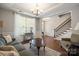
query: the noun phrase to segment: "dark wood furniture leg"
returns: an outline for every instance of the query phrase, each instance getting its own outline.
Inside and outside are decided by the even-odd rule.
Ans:
[[[43,49],[44,51],[44,56],[45,54],[45,45]]]
[[[37,47],[38,53],[38,57],[39,55],[39,53],[40,47]]]
[[[31,47],[31,42],[30,44],[30,49]]]

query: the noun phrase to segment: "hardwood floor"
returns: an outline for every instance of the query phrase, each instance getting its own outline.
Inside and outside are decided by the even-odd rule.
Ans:
[[[60,43],[60,42],[52,37],[46,36],[45,37],[46,46],[52,49],[60,52],[62,56],[67,56],[67,53],[65,49],[63,48],[61,48]]]

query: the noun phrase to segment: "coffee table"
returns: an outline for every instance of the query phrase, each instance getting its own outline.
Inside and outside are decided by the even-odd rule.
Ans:
[[[45,47],[46,45],[44,40],[40,38],[34,38],[36,39],[32,39],[30,42],[30,49],[31,47],[32,46],[37,47],[38,53],[38,57],[39,55],[39,51],[42,46],[45,54]]]

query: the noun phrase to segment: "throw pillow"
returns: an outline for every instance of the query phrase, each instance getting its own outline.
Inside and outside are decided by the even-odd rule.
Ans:
[[[12,38],[11,35],[7,34],[9,35],[4,35],[4,37],[7,42],[8,43],[12,42]]]

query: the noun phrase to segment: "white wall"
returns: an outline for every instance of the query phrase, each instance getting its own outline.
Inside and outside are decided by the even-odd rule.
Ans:
[[[77,6],[76,6],[72,8],[71,13],[71,18],[72,22],[71,20],[71,26],[73,30],[74,30],[77,24],[78,22],[79,24],[79,7]],[[69,31],[69,32],[57,38],[61,40],[61,38],[71,38],[72,32],[73,31]]]
[[[0,20],[2,20],[3,21],[3,33],[9,33],[12,34],[14,36],[14,32],[15,32],[15,13],[11,11],[0,8]],[[32,25],[35,25],[35,21],[34,21],[35,19],[29,18],[29,17],[26,17],[26,21],[27,19],[30,19],[28,20],[30,22],[29,24],[27,22],[28,26],[33,26],[34,27],[33,30],[35,32],[35,26]],[[19,18],[17,18],[18,20]],[[1,29],[0,32],[1,32]],[[31,22],[30,21],[31,21]],[[30,25],[29,25],[30,24]]]
[[[36,30],[35,28],[36,32],[35,30],[35,36],[36,38],[39,37],[41,38],[42,32],[42,22],[41,18],[35,18],[35,26]]]
[[[34,34],[35,35],[36,28],[35,30],[36,26],[35,28],[35,19],[33,18],[26,17],[26,22],[27,28],[27,32],[30,32],[30,27],[34,28],[32,30],[32,31]]]
[[[54,36],[54,29],[53,31],[54,27],[53,25],[53,21],[54,20],[50,19],[49,20],[45,22],[45,34],[49,36]]]
[[[55,29],[57,27],[66,20],[70,17],[71,17],[71,14],[66,14],[68,15],[65,15],[61,17],[58,17],[56,14],[56,20],[55,18],[54,23]]]
[[[22,15],[15,13],[15,24],[14,28],[15,26],[14,37],[18,39],[17,40],[21,41],[19,42],[23,41],[23,35],[26,33],[30,33],[31,32],[31,28],[32,26],[32,31],[35,36],[35,27],[36,29],[35,24],[35,19],[33,18],[26,17]]]
[[[10,11],[2,9],[0,9],[0,20],[3,20],[3,33],[11,33],[13,36],[14,30],[14,13]]]
[[[47,21],[45,23],[45,34],[49,36],[53,36],[54,38],[54,29],[58,26],[64,21],[68,19],[68,18],[72,15],[68,14],[63,17],[59,18],[58,15],[53,16],[48,18],[48,19],[45,20],[45,17],[43,20]]]
[[[73,30],[74,30],[77,24],[78,22],[79,24],[79,6],[76,6],[72,8],[71,11],[71,26]],[[69,32],[57,38],[61,40],[62,37],[69,38],[71,38],[72,32],[73,31],[69,31]]]
[[[24,35],[24,33],[29,33],[31,30],[31,26],[33,29],[32,30],[35,35],[35,19],[33,18],[26,17],[22,15],[15,13],[15,36],[20,35]]]
[[[3,32],[8,32],[12,34],[13,32],[14,34],[14,20],[15,22],[14,17],[14,13],[10,11],[2,9],[0,9],[0,20],[3,20],[4,23]],[[64,21],[64,20],[67,16],[62,18],[58,18],[58,16],[52,16],[52,18],[51,16],[49,20],[46,24],[46,30],[45,30],[47,35],[53,36],[54,32],[53,33],[53,29],[59,25],[60,23]],[[72,8],[71,12],[72,10],[71,14],[72,24],[71,23],[73,30],[74,28],[79,21],[79,7],[78,6],[73,8]]]

